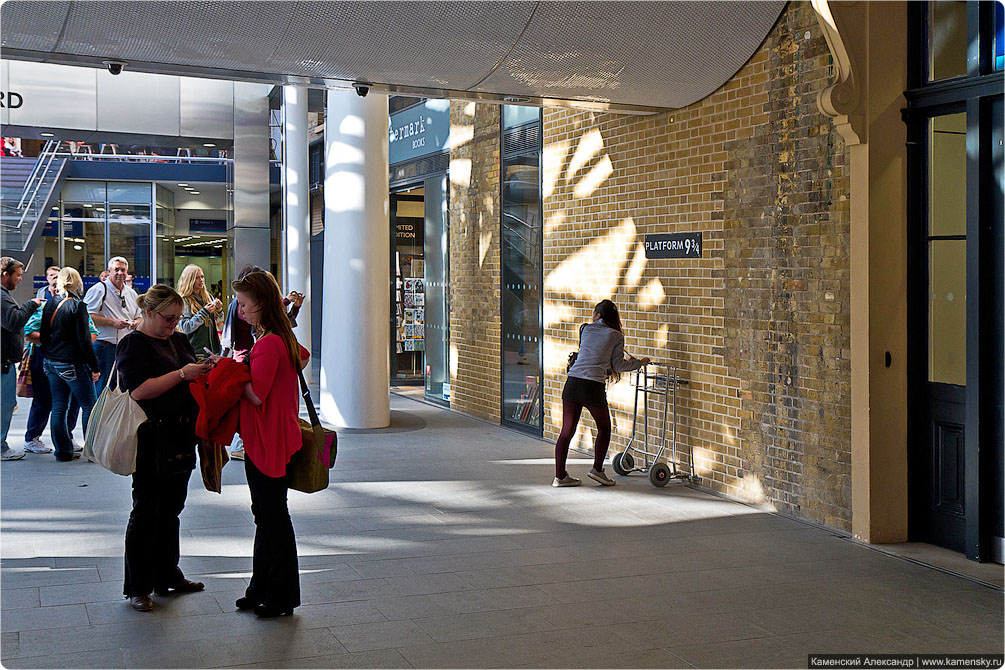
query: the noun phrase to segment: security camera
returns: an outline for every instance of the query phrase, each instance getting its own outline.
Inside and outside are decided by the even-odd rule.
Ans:
[[[361,82],[356,82],[352,84],[358,96],[363,97],[367,96],[371,85],[367,83]]]
[[[122,61],[112,60],[106,60],[102,62],[106,67],[110,74],[115,75],[120,75],[126,65],[126,63]]]

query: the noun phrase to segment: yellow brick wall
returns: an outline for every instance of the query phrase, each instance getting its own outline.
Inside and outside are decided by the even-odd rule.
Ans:
[[[450,200],[450,302],[451,408],[492,421],[500,421],[500,246],[499,175],[500,169],[499,106],[455,101],[451,103]]]
[[[679,393],[679,443],[693,446],[696,472],[714,489],[841,529],[850,529],[850,384],[848,183],[844,143],[815,105],[815,93],[832,81],[829,54],[809,3],[791,3],[756,55],[720,91],[685,109],[644,118],[547,108],[544,113],[545,437],[553,440],[559,431],[566,356],[576,345],[577,325],[587,320],[596,301],[610,297],[620,306],[626,327],[626,351],[678,367],[691,384]],[[703,231],[704,257],[692,260],[646,260],[642,243],[645,234]],[[623,449],[630,431],[633,390],[629,376],[608,390],[613,416],[612,454]],[[595,428],[585,412],[574,446],[591,447]]]

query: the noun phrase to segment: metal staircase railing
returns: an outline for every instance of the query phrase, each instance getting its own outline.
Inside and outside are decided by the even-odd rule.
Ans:
[[[48,140],[45,145],[26,181],[15,206],[12,201],[4,202],[2,209],[2,245],[3,253],[25,258],[30,255],[29,243],[36,237],[48,216],[54,196],[58,196],[57,189],[66,174],[66,160],[58,155],[61,142],[54,140]]]

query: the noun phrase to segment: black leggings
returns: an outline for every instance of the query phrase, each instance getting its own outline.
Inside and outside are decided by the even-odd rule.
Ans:
[[[567,476],[566,463],[571,440],[577,428],[584,405],[570,400],[563,399],[563,426],[555,447],[555,455],[556,477],[561,479]],[[595,422],[598,430],[595,445],[594,468],[599,471],[603,468],[611,437],[611,421],[608,406],[587,407]]]

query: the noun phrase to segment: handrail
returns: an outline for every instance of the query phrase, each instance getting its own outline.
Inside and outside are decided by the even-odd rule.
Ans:
[[[52,144],[56,141],[50,139],[46,141],[46,143],[25,183],[23,191],[17,207],[20,209],[23,205],[28,192],[38,172],[43,160],[46,156],[53,148]]]
[[[129,162],[134,161],[145,162],[184,162],[188,163],[193,162],[216,163],[221,164],[232,163],[234,159],[229,158],[175,156],[147,155],[141,154],[87,154],[87,161],[98,160],[109,160],[119,162]],[[78,154],[70,152],[58,152],[54,155],[75,160]]]
[[[38,191],[46,177],[56,156],[56,152],[52,152],[49,156],[44,169],[39,175],[31,196],[31,202],[34,202],[37,196]],[[27,212],[27,206],[24,211]],[[19,202],[19,207],[22,205]],[[22,195],[22,202],[24,198]]]

